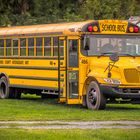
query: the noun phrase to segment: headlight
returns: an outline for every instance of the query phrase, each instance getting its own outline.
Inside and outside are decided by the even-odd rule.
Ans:
[[[118,84],[116,85],[121,84],[121,81],[117,79],[105,78],[104,77],[104,81],[111,84]]]

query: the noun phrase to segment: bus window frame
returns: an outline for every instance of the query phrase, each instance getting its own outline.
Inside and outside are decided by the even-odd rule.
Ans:
[[[2,40],[3,45],[4,46],[0,47],[0,52],[2,48],[3,52],[3,55],[0,55],[0,57],[6,56],[5,55],[4,51],[5,49],[4,45],[5,47],[5,40],[4,42],[5,39],[4,38],[0,38],[0,40]]]
[[[27,47],[26,49],[27,45],[27,38],[25,37],[21,38],[19,38],[20,42],[20,56],[18,57],[25,57],[26,55],[26,51]],[[24,44],[25,43],[24,47],[22,46],[21,45],[21,40],[22,40],[25,39],[24,42],[25,40]],[[21,49],[25,49],[25,54],[23,55],[21,55],[21,51],[22,53]]]
[[[34,57],[35,55],[35,46],[34,42],[35,44],[34,39],[35,41],[34,37],[29,37],[27,38],[28,42],[28,53],[27,58],[30,57]],[[29,48],[29,39],[33,39],[33,46],[30,46]],[[33,49],[33,55],[29,55],[30,52],[29,49]]]
[[[44,36],[44,57],[51,57],[52,51],[52,43],[51,45],[52,41],[51,43],[52,40],[50,36]],[[46,51],[48,47],[50,50],[49,55],[46,55]],[[50,39],[49,42],[51,44],[48,45],[46,41],[48,40],[45,41],[45,39]]]
[[[5,57],[11,57],[12,55],[12,38],[5,38],[6,42],[6,47],[5,45],[6,50],[6,54]],[[8,39],[10,43],[10,45],[11,46],[7,47],[7,43]],[[7,53],[9,48],[10,52],[10,53],[11,54],[7,55],[9,53]]]
[[[5,44],[4,51],[4,55],[0,57],[4,57],[5,56],[6,58],[10,57],[14,58],[12,57],[24,58],[28,58],[26,59],[31,58],[54,58],[58,57],[58,48],[55,56],[54,54],[54,47],[58,47],[58,45],[54,45],[53,42],[54,38],[58,39],[58,38],[62,36],[56,36],[58,35],[54,36],[50,35],[46,36],[30,36],[26,35],[24,36],[16,36],[6,37],[0,38],[5,41],[4,44]],[[37,54],[36,50],[37,52],[36,39],[38,38],[42,38],[42,55],[37,55]],[[24,47],[26,53],[23,55],[21,55],[21,49],[24,48],[20,46],[22,38],[23,39],[25,39],[24,44],[25,44]],[[45,46],[45,38],[49,38],[50,40],[50,45],[48,46]],[[45,49],[48,47],[49,47],[49,55],[45,55]],[[29,39],[32,39],[33,43],[33,44],[34,45],[29,47],[29,41],[30,43]],[[29,49],[33,49],[33,54],[31,55],[29,55]],[[63,43],[63,47],[61,44],[60,48],[64,50],[64,41]],[[18,53],[15,54],[13,49],[17,48],[16,52]],[[15,47],[14,48],[14,43],[17,43],[17,46]],[[8,48],[7,45],[8,41],[10,46]],[[64,57],[64,53],[63,51],[63,56],[61,53],[61,57]],[[9,49],[10,53],[7,53]],[[60,40],[56,41],[59,42],[59,41]],[[16,41],[18,42],[13,42]]]
[[[20,39],[17,37],[16,38],[12,38],[12,56],[15,57],[19,56],[19,43]],[[17,46],[14,46],[14,41],[17,41]],[[17,54],[14,54],[14,49],[17,49]]]
[[[43,55],[43,51],[42,53],[43,47],[43,37],[36,37],[35,40],[36,38],[36,57],[44,56]],[[41,49],[41,55],[38,55],[38,51],[37,50],[40,49]],[[39,46],[38,43],[38,39],[41,39],[41,44]]]

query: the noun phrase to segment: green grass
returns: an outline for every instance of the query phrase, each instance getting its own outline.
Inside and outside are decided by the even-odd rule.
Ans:
[[[26,129],[28,130],[22,129],[0,129],[0,139],[5,140],[30,140],[28,139],[33,140],[139,140],[140,138],[140,130],[138,129],[105,129],[87,130],[81,130],[77,129],[69,130],[38,130]]]
[[[100,111],[94,111],[83,108],[81,105],[71,105],[61,104],[57,103],[57,99],[40,99],[40,97],[34,97],[30,98],[25,96],[21,99],[19,100],[14,100],[8,99],[4,100],[0,100],[0,120],[6,120],[4,121],[11,120],[60,120],[64,120],[68,121],[77,120],[84,120],[88,121],[97,120],[140,120],[140,105],[124,104],[108,104],[106,110]]]

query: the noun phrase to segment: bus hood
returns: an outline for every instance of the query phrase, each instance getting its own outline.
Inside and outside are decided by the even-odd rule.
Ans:
[[[90,59],[89,65],[91,73],[90,71],[89,76],[93,76],[97,78],[108,78],[109,68],[109,67],[111,68],[110,73],[111,71],[111,78],[115,79],[119,79],[121,81],[126,84],[127,83],[140,83],[139,77],[140,73],[140,57],[120,57],[119,61],[115,62],[115,63],[111,61],[108,57],[100,57],[96,59],[98,60],[93,59],[95,60]],[[110,63],[110,67],[109,65]]]

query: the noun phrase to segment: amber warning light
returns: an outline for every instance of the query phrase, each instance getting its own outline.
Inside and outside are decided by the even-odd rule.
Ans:
[[[132,33],[138,33],[139,31],[139,27],[137,26],[133,26],[135,27],[132,26],[130,27],[129,28],[129,32]]]
[[[88,26],[88,31],[91,32],[97,32],[98,31],[98,27],[94,25],[95,26],[90,26],[92,25]]]

